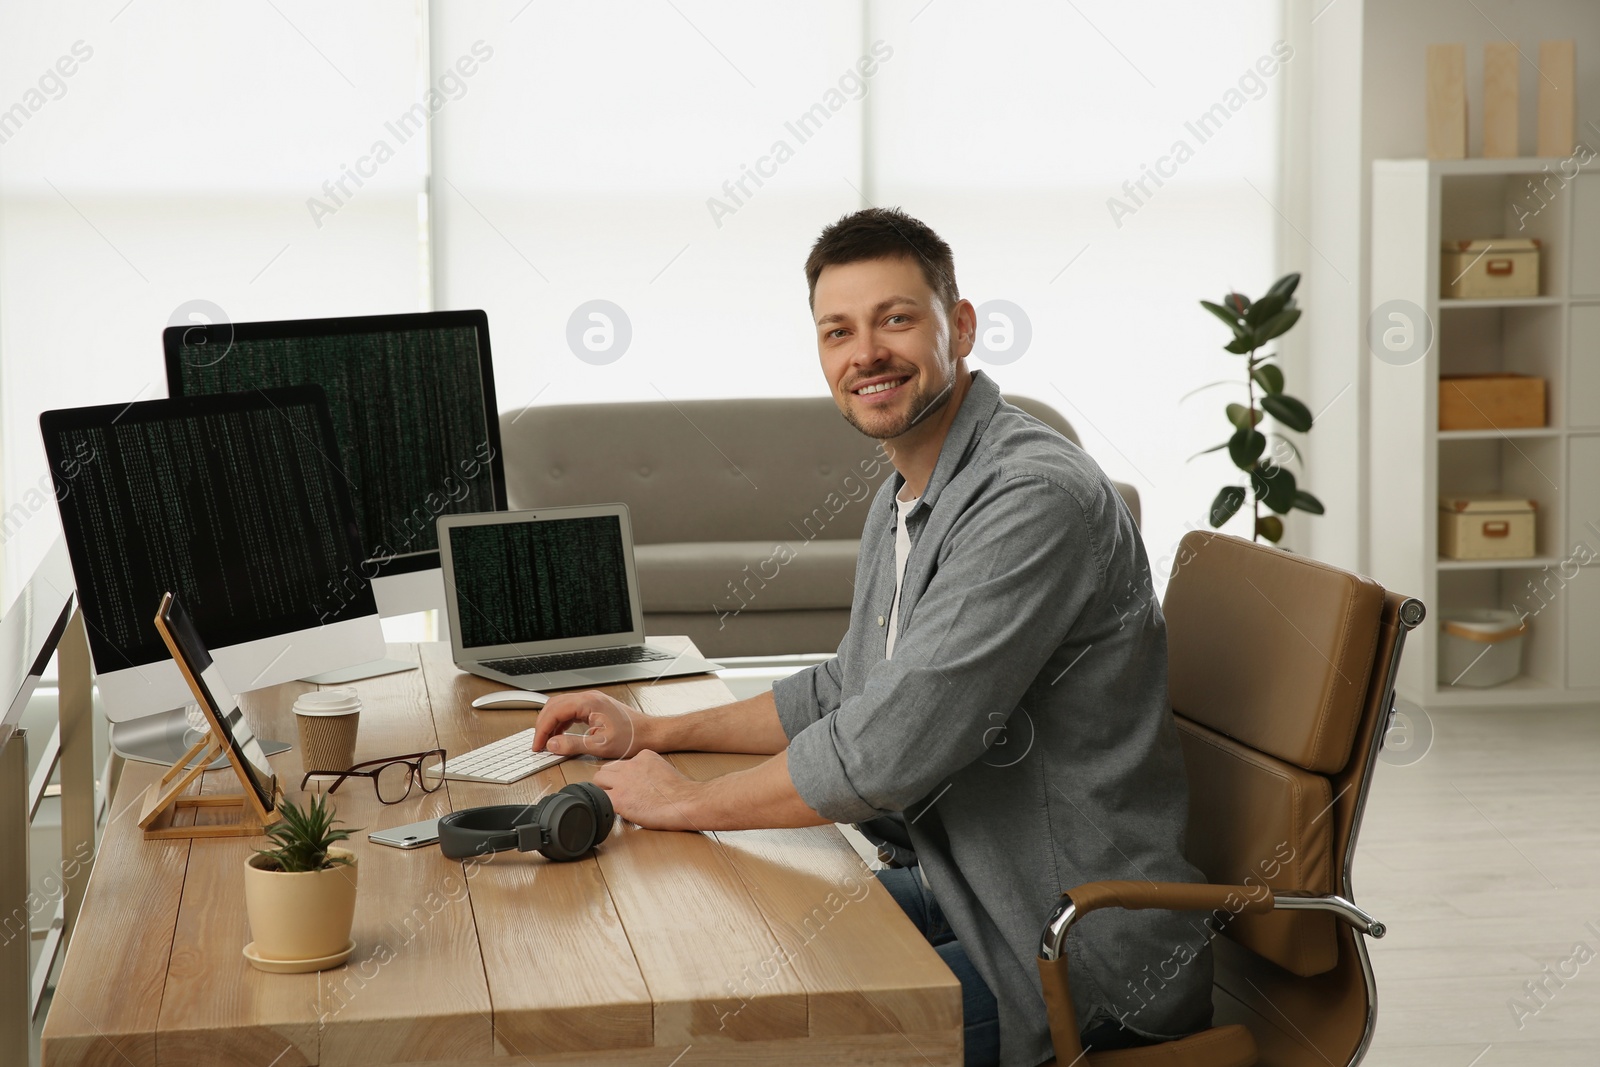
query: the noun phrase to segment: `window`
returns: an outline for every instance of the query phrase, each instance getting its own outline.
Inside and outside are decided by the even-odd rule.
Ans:
[[[1060,408],[1107,472],[1140,488],[1153,564],[1204,514],[1232,468],[1221,457],[1184,458],[1226,436],[1221,387],[1179,404],[1189,389],[1240,371],[1198,298],[1261,290],[1274,278],[1278,108],[1286,66],[1275,1],[1131,8],[1107,2],[984,4],[971,0],[746,5],[698,0],[612,5],[435,4],[428,10],[374,0],[332,8],[293,0],[257,6],[133,5],[95,15],[45,7],[6,18],[0,53],[0,236],[0,395],[7,592],[34,564],[58,529],[35,421],[40,409],[165,395],[159,333],[174,316],[222,314],[238,320],[482,306],[490,316],[502,408],[575,401],[822,394],[801,264],[820,227],[865,203],[903,206],[952,242],[962,291],[979,306],[988,350],[971,360],[1004,387]]]

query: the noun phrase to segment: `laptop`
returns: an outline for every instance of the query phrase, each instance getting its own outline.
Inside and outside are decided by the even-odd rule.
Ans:
[[[619,504],[441,516],[437,521],[453,659],[465,671],[522,689],[541,690],[602,685],[715,671],[721,664],[651,646],[645,640],[628,508]]]

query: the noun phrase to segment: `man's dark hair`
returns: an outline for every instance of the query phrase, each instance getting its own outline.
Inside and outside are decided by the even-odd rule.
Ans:
[[[926,282],[948,310],[960,299],[950,246],[927,225],[896,208],[868,208],[843,216],[824,230],[813,245],[805,266],[810,303],[813,307],[816,282],[825,267],[883,258],[914,258],[920,265]]]

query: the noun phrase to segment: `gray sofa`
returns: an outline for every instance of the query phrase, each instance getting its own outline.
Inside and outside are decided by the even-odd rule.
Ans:
[[[622,502],[630,509],[647,634],[690,636],[702,653],[712,658],[833,652],[847,629],[857,551],[868,504],[891,470],[878,445],[845,422],[831,397],[553,405],[500,415],[509,504],[513,509]],[[1078,443],[1074,429],[1058,412],[1035,399],[1005,398]],[[1133,486],[1115,483],[1138,523],[1140,501]]]

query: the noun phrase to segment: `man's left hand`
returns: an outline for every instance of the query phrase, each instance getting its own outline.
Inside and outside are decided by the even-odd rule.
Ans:
[[[689,815],[702,784],[686,777],[655,751],[644,750],[632,757],[607,763],[596,771],[594,782],[606,790],[617,815],[645,828],[667,830],[698,830]]]

